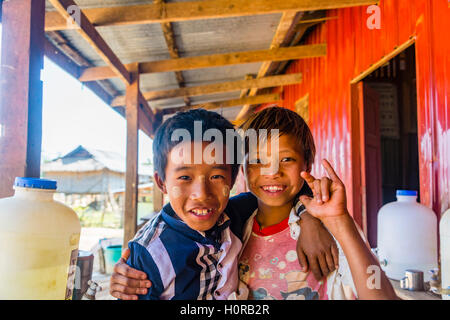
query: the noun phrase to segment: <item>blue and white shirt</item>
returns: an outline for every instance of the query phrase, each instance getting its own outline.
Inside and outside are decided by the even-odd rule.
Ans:
[[[183,300],[210,299],[224,300],[238,288],[238,257],[243,245],[243,231],[245,223],[257,207],[257,202],[255,197],[249,193],[244,193],[230,199],[228,204],[215,226],[210,230],[202,232],[191,229],[186,223],[176,217],[175,212],[168,203],[159,214],[142,228],[128,245],[131,251],[130,257],[127,263],[132,267],[145,272],[152,284],[146,295],[140,295],[139,299],[152,300]]]

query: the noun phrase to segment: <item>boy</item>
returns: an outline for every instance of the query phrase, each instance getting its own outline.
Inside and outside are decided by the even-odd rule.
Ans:
[[[160,189],[169,195],[170,204],[165,206],[161,213],[143,227],[129,244],[131,254],[128,262],[130,266],[145,272],[152,284],[148,290],[138,291],[141,299],[227,299],[229,294],[236,290],[238,281],[237,259],[242,247],[242,228],[246,220],[256,207],[256,200],[247,194],[234,198],[228,203],[229,193],[239,170],[238,152],[228,145],[211,148],[209,144],[203,141],[204,134],[214,132],[225,138],[227,130],[233,130],[233,125],[218,114],[202,110],[194,110],[189,112],[179,113],[165,122],[157,131],[153,145],[155,172],[155,181]],[[112,293],[126,290],[123,283],[114,283],[113,275],[111,289]],[[235,156],[232,164],[228,164],[225,158],[231,150]],[[328,247],[331,247],[331,242],[324,241]],[[200,133],[196,132],[200,122]],[[196,158],[200,154],[204,159]],[[177,138],[183,137],[181,143]]]
[[[309,174],[314,159],[315,149],[312,134],[303,119],[294,112],[283,108],[268,108],[252,116],[241,127],[246,132],[253,130],[258,134],[263,129],[270,131],[274,129],[278,130],[277,139],[279,150],[262,154],[261,150],[272,150],[274,139],[259,140],[259,146],[247,138],[245,142],[245,163],[244,167],[247,184],[250,190],[258,199],[258,208],[248,222],[244,234],[244,250],[239,260],[240,280],[240,291],[244,291],[247,286],[250,299],[302,300],[329,299],[352,299],[356,296],[362,299],[383,299],[396,297],[389,282],[380,269],[378,263],[362,240],[352,219],[346,210],[345,195],[345,188],[327,161],[322,163],[332,179],[324,178],[318,180]],[[342,246],[345,255],[341,252],[339,259],[339,269],[318,281],[309,273],[303,272],[295,257],[296,240],[299,232],[296,222],[299,218],[297,213],[306,210],[324,223]],[[368,267],[376,267],[380,274],[381,287],[369,289],[367,284],[372,273],[367,273]],[[314,192],[314,200],[305,193],[305,185],[303,177]],[[319,262],[326,265],[325,255]],[[266,170],[273,166],[275,170]],[[296,202],[300,195],[300,202]]]

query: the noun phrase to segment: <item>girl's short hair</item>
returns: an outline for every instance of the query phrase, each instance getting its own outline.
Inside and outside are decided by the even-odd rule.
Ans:
[[[303,156],[308,168],[313,164],[316,151],[313,136],[307,124],[302,117],[293,111],[288,109],[276,106],[267,108],[259,112],[254,114],[241,125],[239,128],[245,131],[249,129],[254,129],[257,133],[261,129],[266,129],[269,137],[271,129],[278,129],[280,136],[284,134],[290,134],[297,138],[298,143],[303,153]],[[248,153],[248,139],[246,136],[245,141],[245,152]]]

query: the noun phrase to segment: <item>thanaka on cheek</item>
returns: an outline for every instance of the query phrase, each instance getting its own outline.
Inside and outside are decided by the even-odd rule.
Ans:
[[[227,197],[228,195],[229,197],[230,190],[229,186],[224,186],[223,189],[223,195]]]
[[[181,189],[179,187],[175,186],[173,187],[172,188],[170,196],[171,195],[174,199],[175,197],[175,199],[180,197],[181,195]]]

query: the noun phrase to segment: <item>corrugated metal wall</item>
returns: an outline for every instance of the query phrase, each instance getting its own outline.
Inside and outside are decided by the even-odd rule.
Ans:
[[[359,174],[360,166],[354,167],[352,162],[351,105],[351,80],[355,78],[412,37],[416,37],[418,112],[418,121],[421,194],[422,203],[431,207],[439,214],[449,208],[450,184],[450,115],[448,105],[449,82],[450,12],[448,0],[380,0],[381,16],[381,30],[370,30],[367,26],[367,20],[371,14],[367,13],[367,7],[361,7],[329,11],[328,16],[338,18],[320,25],[307,39],[308,44],[319,43],[328,43],[328,57],[295,61],[290,66],[287,73],[303,72],[304,79],[302,84],[284,87],[284,107],[294,109],[295,102],[306,94],[310,94],[309,110],[310,124],[317,146],[317,155],[313,173],[324,174],[321,167],[317,165],[321,158],[330,159],[347,187],[350,205],[353,192],[352,175]]]

